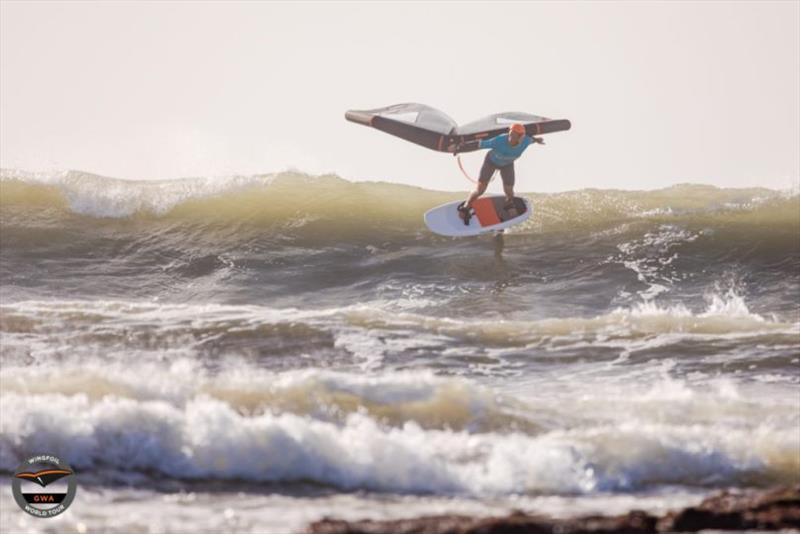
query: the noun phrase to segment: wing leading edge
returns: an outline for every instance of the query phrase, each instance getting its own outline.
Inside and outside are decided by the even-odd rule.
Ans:
[[[432,107],[416,103],[407,103],[369,110],[350,110],[345,113],[345,118],[350,121],[377,129],[433,150],[445,152],[452,152],[452,146],[459,143],[493,137],[507,131],[509,126],[517,121],[525,126],[527,135],[538,135],[569,130],[571,126],[570,121],[565,119],[554,120],[522,112],[508,112],[491,115],[461,126],[446,114]]]

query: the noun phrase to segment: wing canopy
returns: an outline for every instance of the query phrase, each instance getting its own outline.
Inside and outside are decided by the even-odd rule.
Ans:
[[[507,112],[495,114],[460,126],[451,118],[441,111],[426,105],[417,103],[405,103],[369,110],[348,110],[344,116],[347,120],[375,128],[403,139],[437,151],[450,152],[456,143],[496,136],[507,131],[509,126],[516,122],[522,123],[529,135],[538,135],[571,129],[569,120],[553,120],[543,117],[522,112]]]
[[[441,111],[423,104],[413,103],[405,103],[376,109],[360,111],[355,110],[347,111],[345,115],[347,120],[370,126],[414,143],[436,150],[440,150],[439,146],[441,139],[451,134],[457,126],[454,120]]]

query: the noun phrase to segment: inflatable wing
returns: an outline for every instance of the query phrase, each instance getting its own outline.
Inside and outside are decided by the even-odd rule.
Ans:
[[[518,122],[524,124],[527,135],[538,135],[571,129],[571,124],[567,119],[554,120],[522,112],[508,112],[492,115],[461,126],[446,114],[434,108],[419,103],[407,103],[369,110],[352,110],[346,112],[345,118],[350,121],[372,127],[433,150],[451,152],[457,143],[493,137],[507,131],[510,125]]]

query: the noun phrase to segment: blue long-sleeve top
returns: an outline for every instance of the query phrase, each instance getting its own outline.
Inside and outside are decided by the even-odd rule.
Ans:
[[[513,146],[509,143],[507,134],[501,134],[493,138],[481,140],[478,145],[480,149],[489,148],[491,149],[489,156],[491,160],[496,166],[501,167],[513,163],[516,159],[520,157],[527,147],[533,143],[533,139],[529,136],[523,136],[518,144]]]

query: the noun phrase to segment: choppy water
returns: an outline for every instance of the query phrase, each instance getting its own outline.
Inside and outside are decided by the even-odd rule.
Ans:
[[[287,173],[264,176],[133,182],[74,172],[45,175],[3,169],[0,179],[0,468],[8,475],[29,452],[63,455],[79,473],[82,495],[70,511],[47,524],[18,514],[7,487],[1,495],[3,528],[108,528],[171,531],[206,528],[251,531],[297,529],[317,516],[390,517],[445,511],[485,513],[517,508],[567,515],[581,511],[656,510],[696,500],[715,488],[763,486],[800,480],[800,200],[797,193],[687,185],[649,192],[588,190],[550,195],[530,194],[534,216],[499,242],[491,236],[462,240],[432,236],[421,223],[425,210],[462,195],[382,183],[352,183],[337,177]],[[110,498],[119,504],[112,510],[90,509]]]

